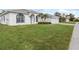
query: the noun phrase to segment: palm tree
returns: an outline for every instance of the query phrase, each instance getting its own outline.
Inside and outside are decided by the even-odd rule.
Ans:
[[[70,17],[70,21],[73,21],[75,17],[73,16],[75,15],[70,13],[69,15]]]
[[[45,14],[43,15],[44,21],[48,18],[48,14]]]
[[[55,12],[54,15],[60,17],[61,15],[61,13],[57,12]]]
[[[40,17],[43,22],[43,13],[39,13],[38,16],[39,17]]]
[[[44,13],[39,13],[38,15],[40,18],[43,14]]]

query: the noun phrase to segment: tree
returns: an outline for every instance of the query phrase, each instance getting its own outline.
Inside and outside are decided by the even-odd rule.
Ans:
[[[59,16],[60,18],[61,14],[62,13],[57,12],[54,13],[55,16]]]
[[[43,13],[39,13],[38,16],[39,17],[40,17],[43,22]]]
[[[48,18],[48,14],[45,14],[43,15],[44,21]]]
[[[41,17],[43,16],[43,13],[39,13],[38,16]]]
[[[70,13],[70,15],[69,13],[70,19],[68,20],[73,21],[75,17],[74,16],[74,15]]]
[[[61,14],[62,13],[56,12],[55,11],[54,15],[59,17],[59,22],[63,22],[65,19],[62,14],[62,17]]]
[[[48,14],[39,13],[38,16],[39,17],[43,20],[41,21],[45,21],[48,17]]]
[[[66,18],[61,16],[60,15],[59,22],[65,22],[66,20]]]
[[[61,13],[57,12],[56,11],[54,15],[59,17],[59,21],[61,22],[65,22],[66,20],[64,12],[61,16]]]

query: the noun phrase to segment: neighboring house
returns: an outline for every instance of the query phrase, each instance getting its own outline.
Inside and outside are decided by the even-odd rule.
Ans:
[[[67,22],[71,21],[70,20],[69,21],[70,17],[69,15],[66,15],[66,22]]]
[[[59,23],[59,17],[58,16],[50,15],[49,13],[49,17],[46,19],[53,24],[55,24]]]
[[[0,15],[0,22],[1,24],[5,24],[14,26],[15,25],[19,25],[32,24],[38,24],[36,23],[41,22],[41,18],[36,16],[39,14],[39,13],[35,11],[31,10],[21,9],[14,9],[12,10],[4,10]],[[59,17],[55,16],[50,15],[52,16],[49,17],[44,21],[54,23],[59,23]]]
[[[79,17],[75,18],[79,20]]]
[[[65,18],[65,22],[69,22],[70,16],[71,15],[66,15],[65,13],[61,13],[61,17],[64,17]]]

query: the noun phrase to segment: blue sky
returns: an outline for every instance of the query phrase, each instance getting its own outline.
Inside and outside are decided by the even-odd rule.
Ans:
[[[68,14],[71,13],[75,15],[77,17],[79,17],[79,9],[35,9],[35,11],[46,13],[53,14],[56,12],[64,13]]]

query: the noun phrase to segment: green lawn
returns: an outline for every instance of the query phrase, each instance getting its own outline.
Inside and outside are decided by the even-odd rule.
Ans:
[[[60,50],[64,49],[62,50],[68,49],[69,44],[71,36],[73,30],[73,26],[65,25],[47,24],[43,25],[42,23],[42,25],[38,24],[39,25],[30,25],[16,26],[13,27],[13,26],[0,25],[0,49],[3,50],[1,49],[5,50],[5,49],[9,50],[7,49],[12,50],[12,49],[16,50],[21,49],[19,50],[23,49],[22,50],[28,49],[27,50],[29,49],[30,50],[50,50],[48,49],[53,50],[51,49],[56,50]]]

